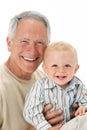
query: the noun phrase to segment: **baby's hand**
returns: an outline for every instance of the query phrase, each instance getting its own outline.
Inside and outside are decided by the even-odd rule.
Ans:
[[[87,111],[87,107],[85,106],[81,106],[76,110],[75,115],[75,116],[82,115],[84,115]]]

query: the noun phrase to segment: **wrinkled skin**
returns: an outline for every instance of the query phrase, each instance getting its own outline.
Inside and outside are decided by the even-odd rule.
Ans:
[[[8,61],[6,63],[7,67],[18,77],[22,79],[27,79],[25,80],[31,79],[31,76],[34,71],[35,71],[42,61],[43,57],[44,51],[48,43],[48,40],[47,29],[43,23],[43,22],[32,19],[24,19],[26,20],[21,20],[18,24],[16,32],[12,41],[8,36],[7,38],[7,42],[8,50],[11,52]]]

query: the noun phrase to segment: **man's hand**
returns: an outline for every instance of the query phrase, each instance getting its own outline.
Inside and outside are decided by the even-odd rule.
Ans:
[[[52,107],[52,104],[49,104],[45,106],[43,112],[44,115],[47,121],[53,126],[59,123],[62,123],[60,122],[64,120],[62,119],[64,119],[62,114],[62,110],[58,109],[60,110],[54,110],[53,112],[49,112]],[[73,104],[74,110],[71,114],[71,118],[74,118],[75,117],[75,113],[78,107],[78,104],[74,104],[74,106]],[[30,124],[28,130],[37,130],[31,125]]]
[[[57,124],[61,122],[62,120],[63,122],[63,119],[62,110],[58,109],[60,110],[54,110],[53,112],[49,112],[49,111],[52,107],[52,104],[49,104],[45,106],[43,112],[44,115],[46,119],[52,126]]]
[[[31,125],[29,125],[28,130],[37,130]]]
[[[79,104],[74,104],[73,107],[74,109],[72,113],[71,111],[71,115],[70,113],[71,116],[71,119],[75,117],[75,113],[79,106],[77,105]]]

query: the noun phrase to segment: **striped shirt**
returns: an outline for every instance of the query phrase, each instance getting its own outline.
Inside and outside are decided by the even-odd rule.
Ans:
[[[73,111],[73,107],[72,107],[74,103],[78,103],[79,106],[83,105],[87,106],[87,90],[83,83],[76,77],[74,77],[70,83],[68,85],[66,89],[61,88],[60,86],[55,83],[53,83],[51,79],[48,77],[44,77],[36,82],[33,86],[30,92],[26,97],[25,105],[24,108],[24,112],[23,112],[25,120],[29,123],[33,125],[38,130],[46,130],[52,126],[46,121],[46,120],[42,112],[44,107],[44,105],[51,103],[52,103],[53,107],[51,110],[52,111],[56,109],[62,109],[64,116],[64,123],[70,120],[70,112]]]

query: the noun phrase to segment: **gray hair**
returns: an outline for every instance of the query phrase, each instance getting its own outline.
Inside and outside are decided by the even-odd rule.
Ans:
[[[50,41],[50,35],[51,31],[49,22],[47,18],[42,14],[38,12],[34,11],[27,11],[23,12],[13,17],[10,22],[8,30],[8,37],[12,40],[16,31],[17,27],[19,21],[25,19],[33,19],[43,22],[47,29],[48,34],[48,38]]]

